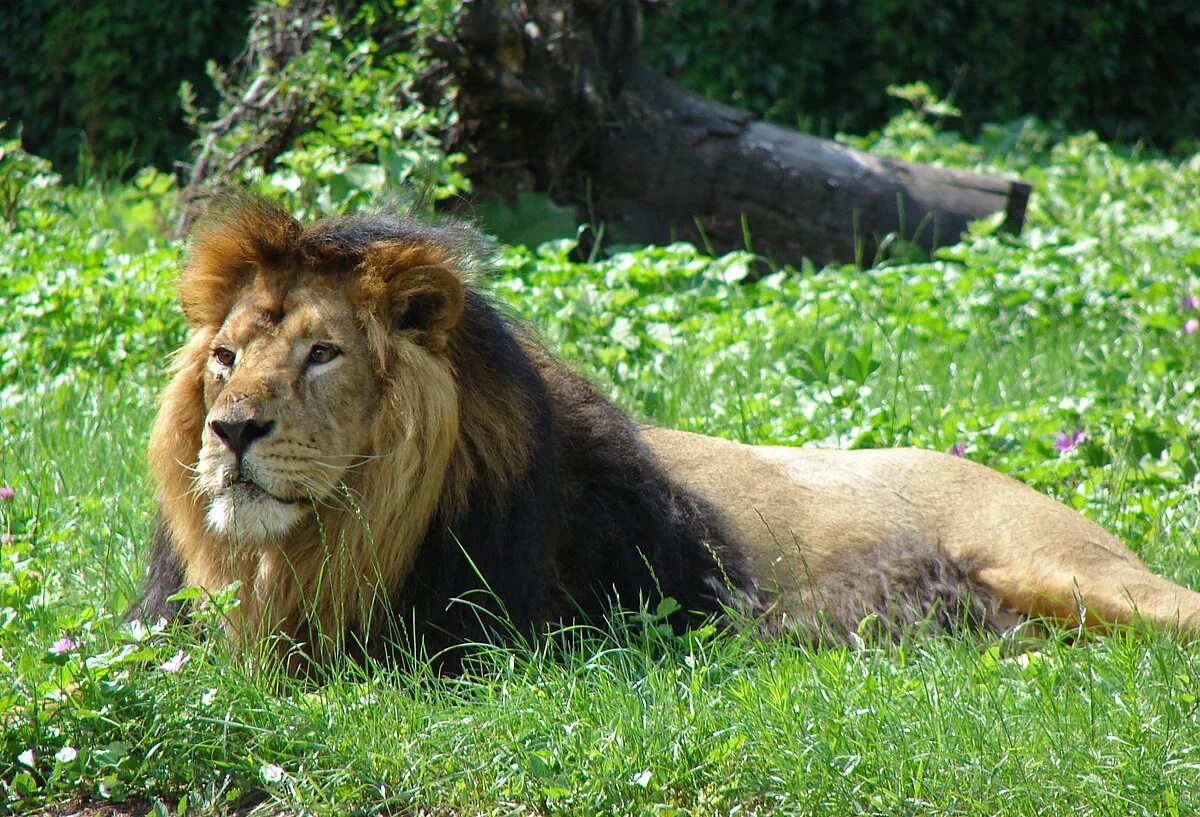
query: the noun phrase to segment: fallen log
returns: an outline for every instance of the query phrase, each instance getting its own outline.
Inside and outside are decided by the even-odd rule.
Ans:
[[[881,243],[890,235],[929,248],[955,242],[971,221],[1002,211],[1006,229],[1020,231],[1031,187],[1021,181],[884,159],[790,129],[755,120],[752,114],[696,96],[639,62],[640,6],[634,1],[469,0],[461,11],[455,42],[442,44],[459,80],[460,146],[469,157],[468,171],[480,191],[510,195],[519,188],[545,191],[561,203],[575,207],[582,220],[600,223],[621,242],[650,243],[687,239],[716,252],[748,248],[775,263],[872,262]]]
[[[1020,230],[1030,189],[1025,182],[885,159],[779,126],[755,120],[748,114],[697,96],[649,69],[639,68],[617,100],[617,124],[604,129],[591,178],[594,210],[625,239],[641,244],[683,238],[720,251],[745,247],[775,262],[797,262],[805,256],[819,263],[835,261],[872,262],[881,240],[890,234],[928,249],[956,241],[971,221],[1003,211],[1007,230]]]

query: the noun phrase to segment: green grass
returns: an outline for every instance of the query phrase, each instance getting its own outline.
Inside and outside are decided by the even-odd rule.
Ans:
[[[0,482],[16,491],[0,510],[0,658],[0,807],[26,813],[63,800],[146,798],[161,812],[222,813],[251,805],[266,812],[488,814],[1186,814],[1200,812],[1200,674],[1194,645],[1155,633],[1037,639],[1026,656],[1010,644],[947,639],[817,652],[736,635],[668,635],[653,614],[620,618],[604,630],[566,632],[551,645],[487,651],[467,678],[451,680],[387,672],[364,680],[348,668],[322,687],[297,685],[232,654],[211,622],[202,633],[145,633],[118,626],[117,615],[134,590],[154,506],[142,451],[168,356],[184,332],[169,293],[180,250],[160,237],[173,191],[150,172],[124,188],[46,186],[28,190],[15,224],[0,224]],[[967,456],[1025,480],[1115,530],[1156,570],[1200,587],[1197,361],[1200,338],[1184,325],[1199,313],[1181,303],[1200,284],[1200,157],[1172,161],[1110,148],[1086,136],[1051,145],[1037,129],[1010,128],[968,145],[902,117],[871,144],[895,155],[1019,173],[1037,185],[1027,229],[1016,239],[983,222],[962,243],[926,260],[884,259],[875,269],[786,270],[749,284],[745,254],[711,260],[687,247],[637,248],[591,265],[570,261],[566,244],[503,249],[494,289],[574,365],[600,381],[622,406],[654,422],[751,441],[857,446],[966,444]],[[1071,452],[1054,451],[1056,436],[1079,428],[1087,438]],[[66,635],[79,645],[60,656],[48,648]],[[176,673],[157,668],[182,651],[186,660]]]

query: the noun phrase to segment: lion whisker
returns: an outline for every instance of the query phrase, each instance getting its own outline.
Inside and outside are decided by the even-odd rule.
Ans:
[[[318,453],[309,457],[311,462],[328,467],[350,467],[390,456],[396,450],[371,454],[342,454],[327,452],[311,447],[305,447],[304,450]]]

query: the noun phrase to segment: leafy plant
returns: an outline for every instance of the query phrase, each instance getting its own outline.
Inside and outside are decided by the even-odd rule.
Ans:
[[[0,140],[0,217],[11,224],[15,224],[23,203],[22,200],[27,189],[50,185],[58,182],[58,177],[51,172],[49,162],[24,150],[20,133],[14,137]],[[0,132],[4,129],[6,123],[0,121]]]
[[[443,34],[454,18],[455,4],[367,2],[345,19],[335,14],[286,18],[264,12],[259,21],[264,30],[258,64],[233,79],[213,70],[223,101],[209,119],[195,113],[193,123],[202,134],[204,144],[194,166],[190,190],[213,180],[228,182],[236,180],[265,189],[308,218],[362,207],[388,193],[413,189],[426,207],[469,190],[469,182],[460,170],[463,156],[447,153],[443,146],[455,116],[449,94],[428,93],[435,65],[427,44],[435,35]],[[295,54],[285,50],[294,35],[305,38],[305,47]],[[280,121],[286,122],[286,133],[280,133]],[[279,53],[269,50],[277,39]]]
[[[181,80],[189,82],[200,105],[213,105],[216,93],[203,74],[206,59],[225,63],[236,54],[244,39],[250,0],[214,0],[183,5],[165,0],[98,0],[81,4],[67,0],[41,0],[10,5],[0,19],[0,117],[23,124],[28,145],[71,176],[82,156],[85,166],[93,162],[106,173],[125,173],[151,162],[164,169],[185,153],[193,136],[185,125],[177,96]]]

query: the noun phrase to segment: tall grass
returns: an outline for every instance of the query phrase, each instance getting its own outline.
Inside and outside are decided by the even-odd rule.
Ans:
[[[30,196],[16,224],[0,226],[0,299],[10,311],[0,329],[0,482],[15,492],[0,504],[0,790],[7,808],[25,813],[59,801],[146,799],[161,812],[524,814],[1186,814],[1200,811],[1199,673],[1194,645],[1157,632],[1021,634],[1016,640],[939,639],[818,651],[738,633],[671,635],[655,611],[623,615],[596,629],[573,629],[537,645],[485,649],[462,679],[435,679],[418,666],[367,673],[343,666],[321,684],[293,681],[227,647],[213,612],[192,631],[150,632],[118,626],[117,615],[133,594],[154,507],[141,453],[168,355],[183,331],[168,295],[179,248],[159,240],[154,218],[171,194],[153,178],[124,189],[49,187]],[[756,442],[964,447],[967,456],[1019,477],[1118,531],[1155,569],[1199,587],[1196,370],[1199,313],[1190,302],[1200,262],[1200,163],[1126,154],[1082,136],[1048,148],[1019,129],[1003,154],[952,140],[879,135],[879,147],[901,153],[920,143],[949,163],[1016,169],[1038,184],[1028,230],[1016,239],[983,222],[960,244],[924,261],[885,260],[873,269],[785,270],[752,283],[746,254],[710,259],[685,246],[635,249],[589,265],[573,262],[564,243],[504,250],[493,286],[498,296],[631,412],[650,421]],[[1063,453],[1053,443],[1078,428],[1084,441]]]

